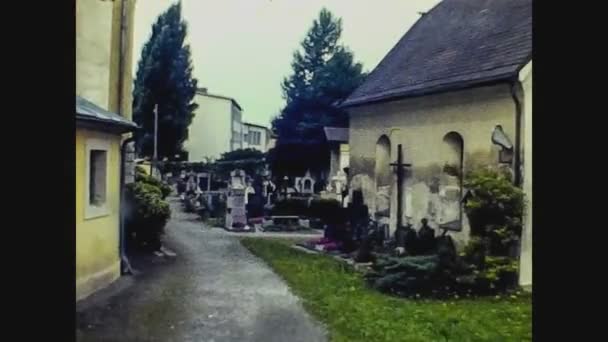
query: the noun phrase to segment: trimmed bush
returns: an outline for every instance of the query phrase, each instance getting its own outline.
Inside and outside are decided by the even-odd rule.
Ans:
[[[487,168],[472,171],[465,179],[465,186],[473,193],[464,206],[471,226],[471,235],[487,239],[489,255],[496,255],[507,256],[511,248],[518,243],[522,228],[522,217],[524,210],[524,192],[512,183],[508,175],[496,170]]]
[[[171,186],[151,176],[146,174],[144,170],[139,166],[136,167],[135,178],[136,182],[140,182],[148,184],[156,187],[160,189],[163,200],[164,199],[171,194],[172,190]]]
[[[307,200],[297,199],[287,199],[280,201],[276,202],[272,211],[272,215],[277,216],[309,216],[309,211],[308,204]]]
[[[346,222],[347,218],[344,212],[345,210],[341,205],[339,201],[332,199],[314,199],[310,204],[309,212],[309,216],[321,219],[324,223],[332,223],[337,224]]]
[[[461,296],[472,295],[493,295],[508,291],[515,284],[517,277],[517,260],[509,257],[494,257],[485,255],[485,243],[480,239],[473,239],[466,247],[462,257],[456,254],[450,236],[440,237],[438,253],[434,255],[424,256],[411,256],[399,258],[391,257],[381,257],[372,265],[372,271],[368,272],[365,276],[371,286],[383,292],[395,294],[407,297],[426,297],[445,298],[457,295]]]
[[[125,227],[128,239],[128,245],[132,248],[150,250],[158,250],[161,245],[161,237],[164,232],[164,228],[171,215],[171,211],[168,203],[163,201],[161,190],[156,186],[142,182],[136,182],[127,185],[125,198],[127,205],[126,227]]]

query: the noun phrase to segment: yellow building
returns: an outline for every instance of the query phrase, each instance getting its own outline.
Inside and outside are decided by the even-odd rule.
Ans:
[[[121,145],[125,138],[124,134],[134,130],[136,125],[130,121],[132,81],[131,64],[134,0],[77,0],[76,5],[76,162],[76,296],[79,300],[106,286],[118,278],[121,272],[120,241]]]
[[[443,0],[421,18],[401,39],[358,88],[341,104],[349,111],[350,189],[361,191],[364,200],[378,221],[388,223],[392,232],[399,221],[413,223],[417,229],[421,219],[425,217],[434,228],[447,228],[459,247],[463,247],[469,238],[470,224],[463,212],[462,200],[466,193],[462,183],[462,175],[475,167],[492,165],[510,169],[518,186],[523,186],[531,194],[531,116],[531,72],[522,75],[523,70],[530,70],[532,49],[531,0],[490,1],[472,0],[466,2],[455,0]],[[531,284],[531,210],[524,228],[521,256],[522,283]],[[401,156],[408,167],[399,190],[395,170],[389,165],[397,160],[399,145],[402,149]],[[503,144],[496,143],[495,136],[502,136]]]

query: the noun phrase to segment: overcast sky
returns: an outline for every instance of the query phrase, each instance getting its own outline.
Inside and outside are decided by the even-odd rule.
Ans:
[[[418,12],[428,11],[440,0],[182,0],[183,15],[189,26],[188,41],[191,47],[194,75],[198,80],[199,87],[205,87],[212,93],[233,97],[243,107],[243,120],[268,126],[271,119],[284,105],[280,84],[283,78],[291,73],[292,53],[296,50],[322,7],[326,7],[335,15],[342,18],[343,28],[341,41],[354,52],[355,59],[363,64],[364,70],[371,71],[419,17]],[[152,25],[158,15],[176,0],[138,0],[136,4],[134,46],[134,73],[141,53],[141,48],[149,37]]]

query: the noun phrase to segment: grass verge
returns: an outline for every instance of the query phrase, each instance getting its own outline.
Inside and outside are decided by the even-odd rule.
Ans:
[[[247,237],[240,240],[245,247],[272,267],[288,284],[294,293],[301,298],[305,307],[310,313],[327,326],[332,341],[508,341],[532,341],[531,317],[532,313],[531,296],[527,295],[502,298],[455,299],[450,301],[428,300],[410,300],[388,296],[368,288],[364,282],[361,275],[347,268],[335,260],[325,256],[307,254],[294,250],[289,246],[294,241],[277,239],[264,239]]]

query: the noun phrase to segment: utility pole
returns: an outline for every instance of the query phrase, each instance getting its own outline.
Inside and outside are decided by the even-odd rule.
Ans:
[[[158,105],[156,104],[154,108],[154,150],[153,155],[152,166],[151,175],[154,176],[154,171],[156,168],[158,155],[157,154],[158,129]]]

